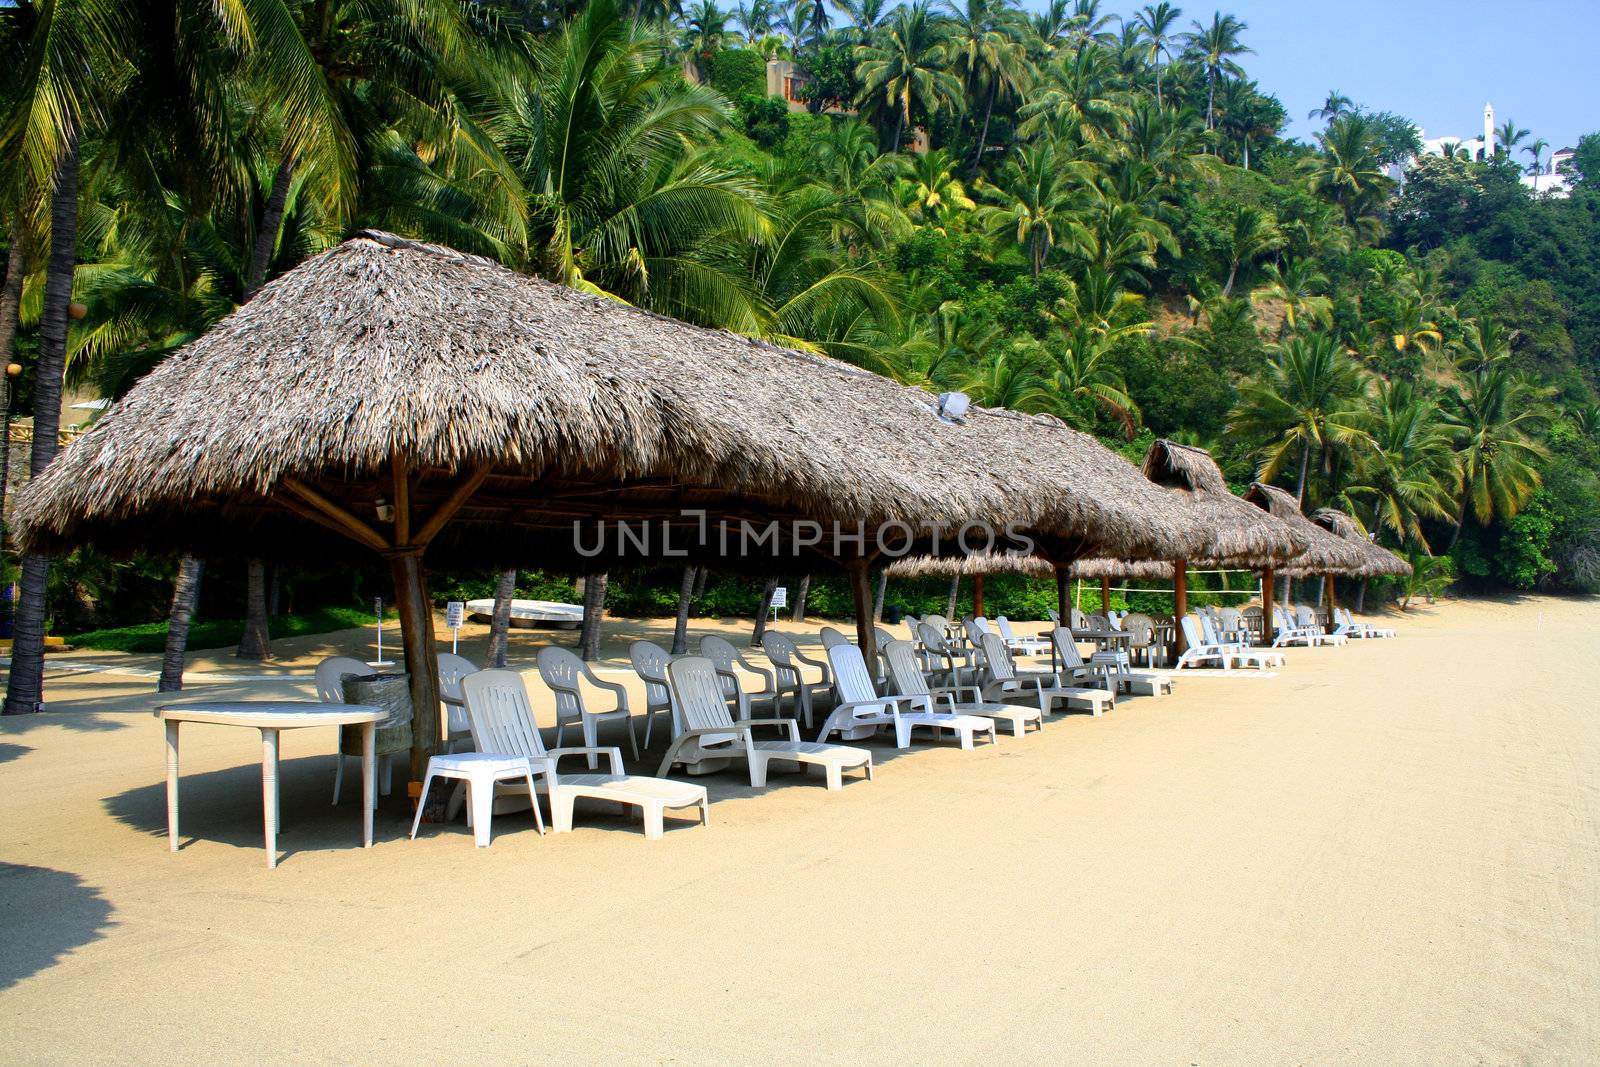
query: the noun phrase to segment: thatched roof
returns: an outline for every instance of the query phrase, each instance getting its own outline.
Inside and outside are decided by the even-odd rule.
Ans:
[[[139,548],[302,559],[353,555],[353,544],[327,525],[327,503],[370,525],[396,468],[416,513],[453,516],[431,534],[430,561],[593,569],[614,561],[582,558],[573,549],[573,522],[677,516],[684,507],[704,509],[712,522],[728,516],[909,523],[1013,522],[1040,536],[1041,550],[1065,560],[1091,551],[1137,558],[1200,554],[1202,535],[1191,513],[1145,483],[1131,465],[1089,437],[1047,417],[974,409],[961,424],[940,419],[933,396],[833,360],[689,325],[522,275],[472,255],[368,232],[300,265],[142,380],[18,497],[19,536],[29,551],[57,552],[87,541],[111,551]],[[1266,551],[1271,539],[1260,535],[1244,547]]]
[[[1210,562],[1218,566],[1279,564],[1299,554],[1310,543],[1306,534],[1232,494],[1217,464],[1206,450],[1159,438],[1147,451],[1142,468],[1146,477],[1186,504],[1206,531],[1208,541],[1202,550],[1185,557],[1168,557]],[[1125,554],[1112,552],[1103,555],[1131,558]]]
[[[1373,577],[1389,575],[1403,576],[1410,575],[1413,569],[1409,562],[1386,549],[1373,543],[1357,521],[1347,513],[1331,508],[1320,508],[1311,517],[1311,521],[1319,527],[1343,539],[1360,553],[1363,561],[1361,568],[1354,573],[1359,577]]]
[[[1259,481],[1252,484],[1244,498],[1299,531],[1307,540],[1306,549],[1287,566],[1297,574],[1326,574],[1357,575],[1367,562],[1364,553],[1350,542],[1313,523],[1302,514],[1297,498],[1283,489]]]
[[[1104,578],[1172,581],[1174,574],[1173,563],[1157,561],[1129,561],[1106,557],[1097,557],[1077,561],[1069,569],[1069,576],[1076,579],[1099,580]]]
[[[884,569],[889,578],[902,579],[932,577],[970,577],[994,575],[1020,575],[1032,578],[1053,578],[1055,571],[1054,566],[1046,560],[1037,556],[1005,553],[975,553],[967,556],[945,557],[920,556],[901,558]]]

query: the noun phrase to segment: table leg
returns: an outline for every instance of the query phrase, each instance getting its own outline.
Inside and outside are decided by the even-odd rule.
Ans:
[[[376,758],[375,749],[376,723],[369,722],[362,725],[363,749],[363,846],[370,848],[373,842],[373,814],[376,804]]]
[[[179,733],[180,721],[168,719],[165,723],[165,731],[167,762],[167,818],[170,850],[176,852],[179,848]]]
[[[261,734],[263,747],[262,762],[262,777],[265,843],[268,867],[275,868],[277,860],[276,851],[276,842],[279,820],[278,765],[279,745],[279,730],[262,727]]]

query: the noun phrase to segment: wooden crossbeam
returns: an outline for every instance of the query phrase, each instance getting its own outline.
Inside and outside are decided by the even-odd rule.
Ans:
[[[387,552],[394,546],[371,526],[315,489],[293,477],[282,480],[283,488],[294,495],[323,517],[339,532],[378,552]]]

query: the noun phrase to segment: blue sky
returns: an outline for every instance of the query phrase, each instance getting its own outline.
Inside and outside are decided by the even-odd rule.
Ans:
[[[1449,2],[1442,0],[1230,0],[1219,7],[1249,24],[1243,40],[1257,53],[1242,58],[1247,73],[1282,101],[1292,120],[1288,135],[1306,138],[1320,125],[1306,121],[1306,114],[1334,88],[1371,109],[1396,111],[1423,127],[1427,136],[1474,137],[1481,129],[1483,104],[1493,102],[1498,123],[1509,118],[1557,147],[1574,144],[1581,133],[1600,131],[1600,0],[1517,0],[1513,3]],[[1195,19],[1209,21],[1217,3],[1197,4],[1174,0],[1184,9],[1183,28]],[[1106,0],[1101,10],[1128,16],[1139,4],[1133,0]],[[1042,6],[1037,0],[1023,0],[1030,9]]]

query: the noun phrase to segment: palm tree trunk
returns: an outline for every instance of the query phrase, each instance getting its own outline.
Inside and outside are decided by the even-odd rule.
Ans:
[[[696,600],[700,599],[705,593],[709,575],[709,568],[703,565],[697,568],[692,596]]]
[[[580,657],[587,662],[594,661],[600,657],[602,623],[608,579],[606,571],[586,576],[585,582],[582,630],[580,636]]]
[[[875,623],[882,620],[888,578],[886,570],[880,570],[874,600],[873,617]]]
[[[204,561],[192,556],[184,556],[180,562],[169,617],[169,625],[157,688],[158,692],[182,691],[184,662],[188,633],[204,570]]]
[[[1465,520],[1468,514],[1470,498],[1464,492],[1461,508],[1452,534],[1443,554],[1447,556],[1451,555],[1464,528]]]
[[[951,619],[955,619],[960,583],[960,575],[952,576],[947,602],[946,618]]]
[[[998,78],[992,82],[986,106],[984,119],[971,167],[972,176],[976,177],[979,171],[983,154],[985,149],[986,139],[998,90]]]
[[[243,302],[248,302],[255,294],[263,283],[274,252],[292,178],[293,162],[287,155],[280,163],[274,177],[273,185],[264,209],[253,247],[250,268],[243,294]]]
[[[1221,294],[1225,299],[1230,297],[1236,282],[1239,265],[1239,260],[1232,260],[1230,264],[1230,270]]]
[[[1298,477],[1297,496],[1299,504],[1303,507],[1305,499],[1310,448],[1310,441],[1308,437],[1303,443]]]
[[[0,375],[13,356],[15,336],[17,331],[21,292],[26,268],[25,243],[27,239],[27,230],[23,221],[24,213],[19,209],[13,220],[4,287],[0,291]],[[0,549],[4,544],[4,515],[9,479],[9,425],[11,390],[11,381],[8,375],[1,387],[5,401],[5,424],[0,437]]]
[[[904,112],[900,110],[897,114],[897,118],[894,137],[889,150],[893,152],[899,152],[904,125]]]
[[[778,582],[777,577],[769,577],[764,584],[750,642],[752,648],[760,647],[761,641],[764,636],[768,622],[768,618]]]
[[[798,587],[797,593],[791,617],[794,622],[804,622],[806,615],[806,603],[808,598],[811,576],[808,574],[803,576]]]
[[[705,568],[691,565],[684,568],[680,589],[680,594],[671,650],[671,655],[684,655],[688,652],[687,629],[691,606],[700,575],[704,573]]]
[[[486,662],[489,668],[506,668],[512,603],[518,571],[514,568],[501,571],[497,581]]]
[[[1363,578],[1359,581],[1355,603],[1355,611],[1358,615],[1364,613],[1364,601],[1368,583],[1367,579]]]
[[[40,329],[39,353],[33,394],[34,429],[30,461],[30,477],[38,477],[49,465],[59,449],[60,412],[66,354],[68,308],[71,298],[76,254],[79,174],[78,129],[69,116],[51,200],[51,235]],[[6,697],[1,714],[29,714],[43,709],[44,636],[47,608],[47,586],[50,564],[47,557],[32,555],[23,558],[16,609],[13,654]]]
[[[236,654],[239,659],[261,660],[271,658],[270,637],[266,610],[265,565],[261,559],[249,559],[247,563],[247,584],[245,626]]]

